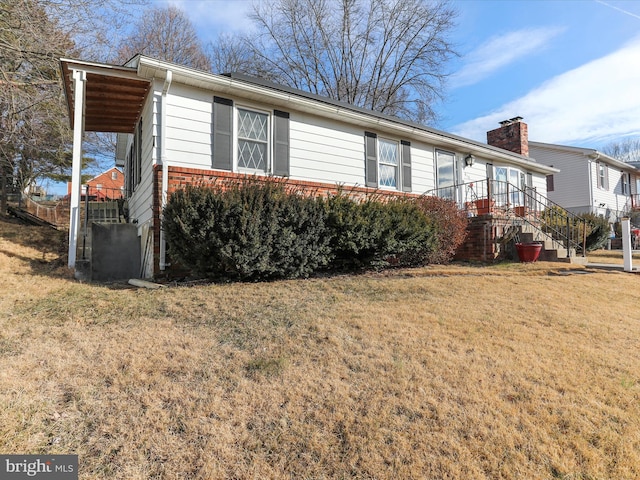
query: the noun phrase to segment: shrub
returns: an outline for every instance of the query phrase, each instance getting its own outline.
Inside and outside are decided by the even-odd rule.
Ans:
[[[557,233],[566,236],[568,227],[571,239],[579,245],[583,245],[586,236],[586,251],[590,251],[602,248],[606,245],[611,233],[611,227],[607,219],[601,215],[590,213],[575,215],[570,214],[569,219],[567,217],[567,212],[562,208],[558,206],[553,206],[544,210],[542,215],[543,227],[545,231],[552,234]]]
[[[437,225],[432,222],[414,199],[395,199],[386,204],[386,212],[387,216],[385,224],[386,230],[382,232],[383,247],[382,254],[388,259],[393,259],[394,263],[401,266],[416,266],[429,263],[429,259],[433,257],[438,248],[438,233]]]
[[[461,216],[454,214],[451,206],[441,199],[431,202],[405,198],[383,199],[373,194],[359,201],[342,192],[324,199],[287,192],[285,183],[278,181],[245,180],[235,183],[219,185],[215,188],[190,186],[173,194],[164,211],[163,226],[166,235],[169,253],[174,261],[204,277],[249,280],[304,277],[321,268],[348,270],[386,267],[390,265],[413,266],[449,259],[463,238],[451,224],[459,228]],[[437,249],[446,249],[442,254]]]
[[[611,227],[608,220],[601,215],[597,215],[592,213],[580,214],[580,217],[586,221],[586,251],[591,251],[604,248],[611,234]]]
[[[328,238],[325,227],[325,211],[321,201],[310,197],[287,194],[283,184],[275,181],[258,181],[246,180],[242,183],[231,184],[224,189],[205,187],[188,187],[173,194],[164,211],[163,225],[167,238],[170,255],[186,267],[208,278],[227,278],[245,280],[307,276],[316,269],[327,264],[329,257]]]
[[[382,211],[381,204],[374,201],[369,197],[363,202],[358,202],[341,191],[336,196],[331,196],[326,200],[327,222],[331,251],[331,268],[345,269],[364,268],[373,263],[376,259],[381,233]]]
[[[468,221],[464,211],[460,210],[454,201],[434,196],[421,196],[415,200],[417,206],[422,213],[433,227],[434,234],[435,236],[432,249],[425,259],[426,263],[442,264],[450,262],[457,250],[466,238]]]
[[[412,200],[398,198],[382,201],[377,197],[372,195],[361,201],[357,201],[340,191],[338,194],[327,199],[327,225],[329,230],[332,255],[331,268],[338,269],[378,268],[385,267],[392,263],[396,265],[415,265],[423,263],[424,259],[433,248],[433,228]]]

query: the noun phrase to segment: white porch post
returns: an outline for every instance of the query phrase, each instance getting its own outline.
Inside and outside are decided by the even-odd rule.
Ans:
[[[69,235],[68,268],[75,268],[80,215],[80,211],[79,206],[80,202],[81,180],[82,150],[82,143],[84,134],[85,106],[86,76],[86,71],[73,70],[74,113],[73,147],[72,154],[72,178],[70,212]]]

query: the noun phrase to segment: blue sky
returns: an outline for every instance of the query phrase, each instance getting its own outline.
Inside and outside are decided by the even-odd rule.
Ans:
[[[453,4],[459,12],[458,25],[451,35],[461,56],[449,65],[451,76],[445,102],[436,108],[441,118],[434,127],[480,141],[486,141],[486,131],[497,127],[499,121],[521,115],[528,124],[530,140],[595,148],[627,136],[640,136],[640,0],[453,0]],[[175,4],[187,12],[205,42],[212,40],[222,31],[242,30],[250,23],[242,19],[250,9],[251,0],[155,0],[157,4]]]
[[[439,127],[476,140],[486,141],[486,131],[497,127],[500,120],[522,115],[529,126],[530,140],[595,148],[627,136],[640,136],[640,1],[556,0],[520,1],[513,0],[491,1],[460,0],[455,3],[461,13],[455,37],[462,55],[453,65],[448,99],[439,110],[443,119]]]

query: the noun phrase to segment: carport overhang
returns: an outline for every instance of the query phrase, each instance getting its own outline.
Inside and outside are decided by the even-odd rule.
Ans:
[[[71,126],[73,130],[72,172],[70,212],[68,264],[69,268],[75,268],[79,223],[79,204],[81,184],[82,142],[85,132],[102,132],[132,134],[141,115],[145,100],[151,88],[151,81],[138,76],[136,68],[80,61],[62,58],[60,62],[62,76]]]

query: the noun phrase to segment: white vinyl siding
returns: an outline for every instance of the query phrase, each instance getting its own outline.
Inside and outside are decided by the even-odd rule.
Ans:
[[[434,151],[433,147],[419,142],[411,142],[412,166],[412,192],[420,194],[435,188],[434,155]]]
[[[567,209],[577,213],[590,212],[607,216],[613,220],[628,207],[629,195],[623,194],[622,173],[619,169],[608,164],[602,158],[596,159],[590,157],[581,151],[572,151],[551,146],[538,146],[530,144],[530,155],[541,163],[559,168],[560,172],[554,174],[554,191],[548,194],[550,199]]]
[[[546,177],[545,175],[537,175],[533,174],[531,178],[532,178],[532,182],[531,187],[536,193],[546,197],[550,197],[549,196],[551,192],[547,192]]]
[[[292,113],[290,127],[291,178],[311,181],[364,186],[365,172],[363,137],[363,130],[346,124],[339,124],[305,114]]]
[[[582,208],[587,212],[590,207],[590,196],[589,191],[590,185],[596,185],[594,177],[590,182],[590,159],[580,154],[535,146],[530,143],[529,148],[530,157],[534,158],[539,163],[560,169],[560,172],[554,173],[554,191],[547,193],[548,199],[568,209]],[[543,176],[542,180],[547,182]],[[534,185],[536,180],[534,175]],[[544,188],[546,192],[546,183]]]
[[[151,95],[150,95],[143,109],[141,117],[142,124],[141,161],[141,176],[140,181],[128,200],[129,214],[130,221],[135,220],[139,226],[151,221],[153,217],[152,207],[153,189],[153,167],[155,163],[154,154],[155,149],[153,133],[156,131],[157,117],[154,107],[155,104]]]
[[[290,179],[351,186],[365,186],[365,169],[363,136],[367,128],[335,120],[326,119],[311,113],[296,112],[291,110],[289,125],[289,175]],[[238,98],[221,93],[173,83],[167,96],[166,127],[166,158],[170,165],[207,170],[211,170],[212,160],[211,142],[213,105],[212,99],[216,94],[234,101],[234,110],[240,108],[268,112],[271,120],[273,119],[274,105]],[[379,138],[410,141],[412,193],[419,194],[436,188],[436,175],[434,167],[436,148],[431,144],[397,133],[378,131]],[[485,162],[491,162],[490,158],[477,155],[475,166],[459,169],[456,173],[462,182],[486,180]],[[148,124],[158,136],[160,112],[157,112],[158,121],[145,120],[145,131]],[[162,82],[155,82],[155,96],[159,105]],[[466,152],[450,151],[457,158],[463,158]],[[402,175],[398,172],[398,178],[402,183]],[[273,154],[271,144],[268,153]],[[149,199],[151,194],[149,179]]]
[[[167,96],[166,129],[166,157],[171,164],[178,163],[182,166],[189,168],[211,168],[211,121],[212,113],[211,94],[205,91],[178,85],[172,85]]]

